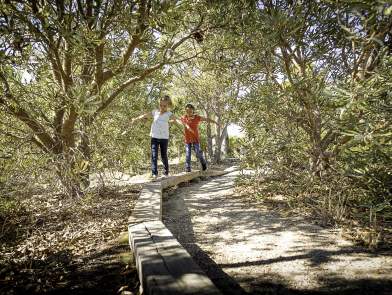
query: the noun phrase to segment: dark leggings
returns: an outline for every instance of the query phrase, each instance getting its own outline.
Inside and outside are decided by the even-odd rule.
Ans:
[[[161,160],[164,167],[164,173],[166,176],[169,172],[168,155],[167,150],[168,152],[168,139],[165,139],[151,138],[151,164],[152,174],[154,175],[158,175],[158,167],[157,163],[158,155],[158,149],[160,149],[161,156]]]

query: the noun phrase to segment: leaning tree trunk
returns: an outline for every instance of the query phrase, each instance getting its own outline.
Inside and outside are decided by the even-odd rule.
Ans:
[[[213,162],[217,164],[218,163],[220,163],[221,157],[221,142],[220,138],[221,128],[221,119],[219,115],[217,118],[218,127],[217,125],[216,129],[215,146],[214,158]]]
[[[222,130],[221,127],[220,128],[222,121],[221,116],[218,116],[217,119],[217,123],[218,123],[215,147],[214,163],[220,164],[219,163],[221,162],[222,150],[222,144],[224,140],[227,135],[227,126],[226,124]]]
[[[213,140],[211,127],[211,123],[209,122],[207,122],[206,130],[207,140],[207,151],[209,160],[212,160],[213,158],[213,144],[212,140]],[[208,112],[207,113],[207,118],[210,118],[210,116]]]
[[[229,154],[230,148],[230,143],[228,134],[227,129],[227,128],[225,129],[226,131],[224,139],[224,154],[226,158],[228,154]]]
[[[222,155],[226,156],[227,154],[227,145],[223,144],[227,141],[228,136],[227,131],[227,126],[226,124],[221,132],[220,136],[217,136],[218,140],[217,141],[217,147],[215,156],[216,158],[216,163],[220,163],[222,160]]]

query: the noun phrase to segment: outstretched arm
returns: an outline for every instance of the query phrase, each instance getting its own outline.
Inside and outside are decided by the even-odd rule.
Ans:
[[[177,116],[172,115],[170,121],[171,122],[173,122],[177,124],[178,125],[184,126],[184,128],[185,128],[191,132],[194,133],[194,131],[190,128],[188,124],[185,123],[176,117]]]
[[[148,118],[152,118],[152,113],[150,112],[143,114],[137,117],[131,119],[131,124],[135,123],[137,121]]]
[[[152,117],[152,113],[150,112],[148,113],[146,113],[134,118],[131,118],[130,125],[132,126],[135,122],[143,119],[150,118]],[[124,131],[120,134],[122,135],[125,135],[129,130],[130,129]]]
[[[169,122],[172,123],[176,123],[178,125],[183,125],[183,122],[174,115],[173,114],[170,118]]]

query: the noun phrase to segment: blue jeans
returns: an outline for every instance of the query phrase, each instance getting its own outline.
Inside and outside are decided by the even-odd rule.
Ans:
[[[158,167],[157,163],[158,155],[158,150],[160,147],[161,158],[164,168],[164,175],[168,175],[169,171],[168,156],[167,150],[168,152],[168,139],[163,139],[151,138],[151,164],[152,174],[154,175],[158,175]]]
[[[191,170],[191,159],[192,147],[196,154],[196,156],[202,165],[202,169],[203,171],[207,169],[207,164],[205,159],[204,159],[202,151],[201,152],[199,143],[188,143],[190,144],[185,144],[186,154],[186,171],[190,172]]]

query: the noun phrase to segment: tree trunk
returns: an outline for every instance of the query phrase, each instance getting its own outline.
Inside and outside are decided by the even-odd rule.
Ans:
[[[214,163],[218,163],[217,164],[221,163],[222,149],[222,144],[224,140],[227,135],[227,125],[224,126],[223,130],[221,130],[221,122],[222,124],[221,116],[218,116],[217,119],[217,123],[218,123],[215,147]]]
[[[207,122],[206,130],[207,140],[207,149],[208,157],[210,161],[213,159],[213,147],[212,136],[211,123],[209,122]],[[210,114],[207,114],[207,118],[210,118],[209,115]]]
[[[323,144],[322,136],[321,117],[320,112],[318,110],[310,112],[312,115],[309,121],[309,128],[311,132],[308,133],[310,137],[311,146],[310,151],[310,171],[312,175],[321,178],[325,169],[328,165],[328,159],[326,156],[326,150],[328,147],[328,143],[327,145]]]
[[[221,130],[221,120],[220,116],[217,116],[217,121],[218,125],[216,128],[215,146],[214,158],[213,162],[216,163],[220,163],[221,157],[221,146],[220,135],[219,137]]]
[[[65,190],[66,194],[71,197],[78,197],[82,196],[82,185],[76,172],[75,171],[75,163],[67,159],[56,159],[55,162],[56,168],[56,172],[62,185]]]
[[[226,158],[229,153],[230,148],[229,143],[229,139],[228,135],[227,128],[224,129],[225,132],[223,142],[223,153]]]
[[[74,142],[72,141],[71,146],[65,146],[63,151],[60,154],[54,155],[54,160],[56,171],[60,181],[66,192],[66,194],[72,197],[81,197],[90,184],[90,178],[89,180],[91,161],[91,154],[90,142],[86,127],[84,124],[78,132],[72,131],[75,133],[80,134],[80,142],[76,147]],[[63,141],[64,146],[67,141]]]
[[[89,137],[87,133],[87,130],[83,130],[81,136],[80,150],[81,154],[82,162],[84,164],[80,173],[81,184],[82,184],[84,189],[88,188],[90,184],[90,179],[89,179],[91,164],[91,153],[90,142]]]

